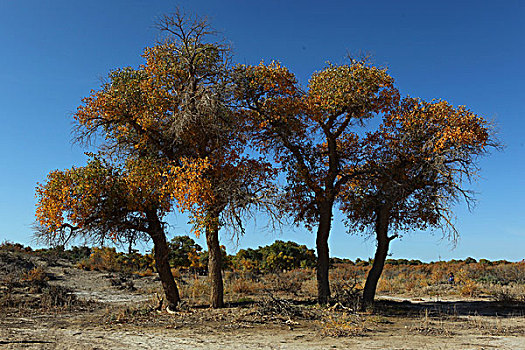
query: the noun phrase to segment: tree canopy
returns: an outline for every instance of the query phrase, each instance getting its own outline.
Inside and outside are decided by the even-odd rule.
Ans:
[[[477,160],[493,147],[497,147],[490,124],[484,119],[463,106],[455,107],[445,101],[426,102],[416,98],[405,98],[397,108],[386,114],[378,130],[367,135],[364,147],[368,152],[367,160],[363,167],[366,171],[366,176],[357,177],[347,184],[342,194],[343,202],[343,211],[347,214],[349,227],[358,230],[371,228],[377,237],[378,245],[373,266],[366,283],[364,293],[364,304],[370,304],[373,300],[375,289],[387,255],[389,242],[397,237],[400,232],[410,230],[424,230],[430,228],[439,228],[450,234],[454,240],[457,234],[454,225],[452,205],[461,200],[465,200],[469,206],[473,199],[472,193],[468,190],[467,185],[477,174]],[[389,236],[388,231],[394,232]]]
[[[285,202],[296,223],[302,223],[311,229],[317,225],[317,237],[316,241],[318,258],[317,271],[319,303],[326,303],[330,294],[328,275],[329,259],[328,243],[334,206],[338,201],[338,196],[343,186],[359,172],[358,166],[363,160],[359,134],[355,127],[377,114],[389,112],[399,100],[399,94],[392,79],[386,71],[362,61],[352,60],[349,64],[337,65],[330,64],[325,68],[311,76],[306,91],[300,87],[294,75],[286,68],[275,62],[267,65],[249,66],[240,65],[236,69],[237,93],[244,102],[243,116],[249,124],[251,134],[261,152],[272,155],[286,174]]]
[[[269,162],[259,158],[252,157],[246,152],[245,121],[236,115],[231,74],[229,48],[218,41],[209,41],[214,32],[205,20],[193,19],[178,12],[173,15],[162,17],[158,24],[159,29],[167,35],[165,40],[145,50],[143,56],[146,62],[136,69],[129,67],[118,69],[110,73],[107,81],[100,89],[84,99],[74,116],[77,123],[77,133],[80,140],[87,141],[98,135],[102,141],[101,150],[110,157],[153,158],[171,169],[171,194],[179,210],[189,213],[196,235],[205,232],[209,251],[209,270],[212,280],[211,304],[217,307],[223,306],[222,296],[221,257],[218,234],[221,227],[240,228],[238,232],[242,232],[242,219],[251,214],[251,209],[269,208],[273,205],[272,196],[274,191],[271,182],[275,174]]]
[[[202,251],[202,247],[198,244],[189,236],[185,235],[186,236],[176,236],[168,242],[170,249],[168,258],[171,266],[176,267],[183,267],[188,268],[193,263],[190,259],[191,255]]]
[[[469,204],[473,198],[465,184],[477,174],[477,159],[495,145],[489,123],[464,107],[455,107],[444,101],[426,102],[416,98],[402,98],[387,70],[364,61],[351,59],[345,64],[331,64],[312,74],[306,87],[300,86],[294,74],[278,62],[232,66],[230,48],[217,38],[207,21],[177,13],[159,19],[158,26],[165,37],[155,45],[144,50],[144,63],[136,68],[126,67],[113,70],[99,89],[83,99],[74,116],[78,141],[87,143],[96,139],[99,151],[85,166],[50,173],[46,182],[37,186],[38,207],[37,212],[41,235],[49,240],[66,241],[69,236],[82,236],[101,241],[108,239],[131,242],[135,239],[150,237],[154,240],[157,264],[170,303],[175,306],[179,297],[169,268],[164,216],[175,209],[189,214],[194,234],[205,233],[208,250],[208,267],[211,283],[211,306],[223,307],[222,256],[218,233],[224,226],[243,233],[243,220],[258,210],[265,210],[279,220],[286,213],[298,224],[316,232],[318,302],[325,305],[329,299],[329,238],[334,210],[341,209],[347,216],[350,230],[372,229],[378,241],[378,248],[365,290],[365,301],[372,299],[391,242],[400,232],[413,229],[449,228],[455,238],[451,205],[464,198]],[[313,258],[309,251],[277,242],[272,251],[262,252],[267,269],[280,269],[297,265],[291,261],[301,254]],[[278,201],[275,180],[280,172],[287,178]],[[381,125],[372,132],[362,128],[371,118],[382,119]]]
[[[39,237],[49,242],[63,243],[74,237],[82,237],[101,242],[107,239],[118,241],[140,238],[152,238],[155,248],[155,262],[165,291],[168,307],[175,308],[180,299],[178,290],[170,270],[168,259],[168,248],[162,218],[172,210],[173,204],[168,171],[152,159],[141,158],[137,159],[129,159],[122,165],[112,164],[95,156],[83,167],[51,172],[44,184],[39,184],[36,191],[38,200],[36,214],[39,227]]]

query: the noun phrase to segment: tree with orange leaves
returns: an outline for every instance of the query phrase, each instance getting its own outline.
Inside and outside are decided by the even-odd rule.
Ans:
[[[242,114],[249,124],[252,136],[261,152],[273,155],[287,176],[286,201],[289,211],[297,223],[303,223],[310,229],[317,225],[316,243],[318,259],[317,268],[318,302],[325,305],[330,297],[329,278],[329,249],[328,242],[334,208],[339,202],[341,192],[345,184],[360,173],[358,166],[363,158],[360,139],[356,125],[360,125],[376,114],[389,112],[397,103],[399,94],[386,70],[375,67],[363,61],[352,60],[349,64],[328,66],[312,75],[306,90],[301,89],[294,75],[286,68],[277,63],[255,66],[238,66],[236,70],[237,96],[244,101]]]
[[[490,125],[486,120],[463,107],[454,107],[445,101],[426,102],[418,99],[406,98],[400,103],[399,107],[386,115],[378,131],[369,133],[364,143],[368,160],[360,169],[366,169],[366,176],[356,177],[346,184],[342,192],[343,210],[348,216],[350,227],[359,230],[370,228],[377,240],[377,247],[372,267],[368,274],[363,293],[362,307],[366,308],[373,303],[377,284],[382,272],[390,243],[402,231],[417,229],[440,228],[449,233],[453,240],[458,236],[453,224],[451,204],[463,199],[469,204],[474,200],[471,193],[464,185],[477,175],[477,159],[487,153],[490,148],[499,146],[493,137]]]
[[[175,309],[180,300],[178,289],[171,272],[168,257],[168,247],[162,218],[172,210],[172,193],[169,173],[161,164],[151,159],[127,160],[123,166],[112,165],[95,156],[86,166],[60,171],[52,171],[44,184],[39,184],[36,191],[38,200],[36,213],[38,225],[38,237],[50,243],[55,242],[63,244],[70,239],[81,237],[100,242],[110,239],[117,242],[131,235],[143,239],[150,238],[154,245],[156,270],[159,274],[166,297],[168,308]]]
[[[211,307],[223,307],[223,291],[221,253],[219,241],[219,231],[222,226],[239,227],[245,214],[250,214],[250,208],[273,205],[270,199],[272,191],[270,183],[274,173],[269,163],[262,160],[249,157],[245,151],[244,121],[236,116],[229,64],[229,48],[219,42],[206,41],[213,33],[205,19],[192,19],[178,12],[174,15],[162,17],[158,24],[162,32],[168,34],[165,40],[146,50],[143,55],[146,62],[137,69],[129,68],[118,69],[110,73],[108,81],[100,89],[84,99],[74,116],[77,122],[77,133],[80,140],[86,141],[95,136],[100,136],[103,141],[102,150],[110,157],[150,157],[170,167],[172,172],[172,196],[180,210],[190,213],[196,234],[205,232],[209,255],[209,275],[211,282]]]

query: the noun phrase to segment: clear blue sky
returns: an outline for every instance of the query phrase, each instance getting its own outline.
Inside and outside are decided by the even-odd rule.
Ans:
[[[457,207],[457,226],[461,237],[455,249],[437,233],[433,234],[415,232],[393,242],[391,251],[394,258],[413,258],[428,260],[472,257],[479,258],[519,260],[525,258],[525,151],[523,105],[525,98],[525,2],[516,0],[500,1],[299,1],[227,1],[94,0],[90,1],[0,0],[0,165],[0,239],[31,244],[35,205],[34,190],[36,183],[43,180],[49,171],[84,164],[83,149],[71,144],[72,113],[90,91],[99,87],[101,79],[112,69],[124,66],[136,66],[142,62],[140,55],[144,47],[153,44],[158,33],[153,26],[155,18],[180,6],[188,11],[210,18],[212,23],[233,45],[236,62],[252,64],[277,59],[296,73],[303,84],[311,73],[322,68],[326,61],[341,63],[347,52],[372,54],[376,64],[387,66],[403,94],[429,99],[441,98],[457,105],[467,105],[475,112],[497,122],[500,138],[506,145],[504,152],[494,153],[481,162],[482,177],[473,188],[479,192],[477,206],[471,214],[462,204]],[[337,215],[330,241],[332,256],[369,258],[373,255],[374,240],[347,234]],[[314,248],[315,236],[299,228],[286,228],[280,234],[262,231],[263,222],[236,243],[230,243],[227,237],[222,238],[231,253],[238,247],[265,245],[276,239],[293,240]],[[185,218],[179,217],[172,220],[173,232],[188,233]]]

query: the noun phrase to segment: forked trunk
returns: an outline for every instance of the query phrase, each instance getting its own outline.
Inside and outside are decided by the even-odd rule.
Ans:
[[[173,276],[171,272],[171,268],[169,263],[168,256],[169,250],[164,230],[160,221],[155,213],[148,213],[147,217],[150,225],[150,235],[154,244],[154,249],[155,265],[160,278],[165,295],[168,308],[174,311],[180,301],[180,297],[178,289]]]
[[[363,292],[363,298],[361,307],[363,310],[372,305],[373,305],[378,282],[383,270],[389,248],[389,244],[392,238],[388,237],[388,229],[390,218],[390,210],[384,207],[376,210],[376,223],[375,227],[377,243],[377,246],[372,267],[368,274]]]
[[[212,219],[211,223],[206,226],[206,238],[208,250],[208,271],[211,287],[210,304],[212,308],[221,308],[224,306],[223,295],[222,263],[222,254],[219,242],[219,230],[218,217]]]
[[[329,276],[329,251],[328,240],[331,227],[332,213],[332,209],[331,206],[326,208],[321,208],[319,222],[316,240],[316,245],[318,258],[317,263],[317,276],[318,298],[318,304],[324,305],[328,303],[330,297]]]

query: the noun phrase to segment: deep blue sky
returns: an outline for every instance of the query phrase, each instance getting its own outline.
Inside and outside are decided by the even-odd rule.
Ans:
[[[463,204],[456,208],[458,229],[461,237],[455,250],[438,232],[433,234],[414,232],[392,243],[393,258],[414,258],[429,260],[472,257],[479,258],[519,260],[525,258],[525,151],[523,105],[525,98],[525,1],[368,1],[250,1],[157,1],[153,0],[85,1],[0,0],[0,166],[0,239],[31,244],[35,205],[34,190],[36,183],[43,180],[49,171],[84,164],[82,148],[71,144],[72,113],[90,91],[99,87],[101,79],[112,69],[124,66],[136,66],[142,62],[140,55],[144,47],[153,44],[158,34],[152,25],[157,16],[174,11],[177,6],[210,19],[212,23],[234,47],[236,62],[252,64],[277,59],[296,73],[302,84],[306,83],[311,73],[322,68],[327,61],[341,63],[347,53],[371,53],[376,64],[388,67],[403,95],[445,99],[456,105],[466,105],[477,113],[495,121],[506,149],[483,159],[481,178],[472,188],[479,192],[477,207],[469,213]],[[275,239],[294,240],[314,248],[315,236],[299,228],[286,228],[279,234],[261,230],[264,223],[260,222],[235,244],[222,237],[231,253],[238,247],[255,246],[271,243]],[[347,234],[337,215],[330,241],[332,256],[369,258],[373,255],[374,240]],[[188,233],[185,218],[172,219],[173,233]]]

